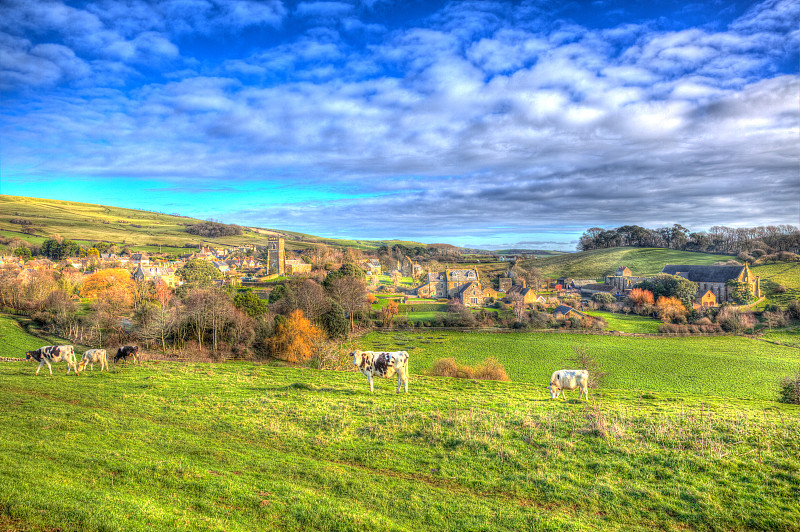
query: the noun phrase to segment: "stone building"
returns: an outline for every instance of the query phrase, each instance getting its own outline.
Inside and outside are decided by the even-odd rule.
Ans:
[[[710,290],[716,298],[716,302],[732,302],[732,289],[726,283],[731,280],[749,284],[755,298],[760,297],[760,278],[752,273],[749,267],[746,263],[745,265],[708,266],[688,265],[667,265],[662,269],[661,273],[681,276],[699,285],[696,297],[701,299]]]
[[[634,285],[649,278],[647,277],[639,277],[633,276],[631,270],[625,266],[621,266],[616,271],[614,275],[609,275],[605,277],[605,284],[610,286],[620,293],[631,291]]]
[[[284,239],[281,237],[268,237],[267,250],[267,265],[270,272],[282,275],[286,272],[286,261],[284,243]]]
[[[459,294],[471,283],[475,284],[478,291],[482,294],[483,293],[476,269],[447,269],[443,272],[429,272],[424,282],[415,289],[415,293],[420,297],[433,298],[452,298]],[[481,304],[483,300],[481,297]]]
[[[303,260],[297,259],[288,259],[284,261],[285,268],[285,272],[289,275],[294,275],[307,274],[312,271],[312,264],[304,262]]]

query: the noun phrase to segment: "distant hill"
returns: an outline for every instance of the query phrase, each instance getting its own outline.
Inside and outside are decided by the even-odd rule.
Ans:
[[[382,241],[329,239],[296,232],[262,228],[244,227],[241,235],[212,238],[189,234],[186,230],[188,226],[205,221],[179,215],[84,203],[4,195],[0,195],[0,235],[7,237],[18,237],[33,243],[39,243],[56,234],[83,244],[101,241],[117,243],[139,250],[155,251],[160,247],[165,251],[176,252],[188,245],[228,245],[263,244],[268,236],[277,235],[286,238],[286,248],[299,250],[323,244],[339,247],[352,247],[362,249],[375,249],[384,243],[390,246],[397,243],[409,246],[426,246],[420,243],[394,240]],[[26,222],[23,226],[10,220]]]
[[[593,279],[602,279],[605,275],[612,274],[619,266],[627,266],[635,276],[646,276],[658,274],[665,264],[711,265],[717,262],[732,260],[732,256],[681,251],[659,248],[644,248],[622,247],[571,253],[522,261],[525,266],[535,265],[547,277],[565,277]]]

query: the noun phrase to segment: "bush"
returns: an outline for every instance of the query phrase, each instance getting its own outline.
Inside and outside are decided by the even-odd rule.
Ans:
[[[439,359],[434,363],[428,374],[432,376],[438,376],[454,378],[506,381],[512,380],[508,376],[504,368],[496,359],[492,358],[487,359],[480,365],[474,368],[467,365],[459,365],[454,358]]]
[[[617,300],[615,298],[612,294],[605,292],[599,292],[592,295],[592,301],[603,304],[608,304],[613,303]]]
[[[775,293],[780,294],[786,293],[787,289],[784,285],[780,285],[780,284],[776,286],[774,290]]]
[[[800,404],[800,372],[793,377],[784,377],[779,383],[779,401],[784,403],[793,404]]]
[[[589,381],[588,386],[593,389],[597,389],[604,383],[607,373],[603,371],[600,365],[594,357],[589,354],[585,347],[574,344],[572,348],[574,352],[573,356],[566,360],[575,369],[587,370],[589,373]]]

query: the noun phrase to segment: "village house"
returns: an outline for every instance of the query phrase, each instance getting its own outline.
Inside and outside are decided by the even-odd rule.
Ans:
[[[467,285],[471,283],[475,284],[477,289],[481,294],[481,305],[483,301],[482,295],[483,293],[476,269],[447,269],[443,272],[429,272],[424,282],[413,290],[419,297],[432,298],[452,298],[457,295],[461,298],[461,292],[466,289]],[[476,292],[471,289],[470,294]],[[469,295],[469,300],[474,296]]]
[[[137,282],[152,281],[155,283],[162,282],[173,288],[179,285],[180,283],[175,274],[175,269],[168,267],[155,267],[138,265],[132,276]]]
[[[695,298],[701,300],[708,291],[712,292],[718,302],[732,302],[732,288],[726,284],[729,280],[749,284],[755,298],[760,297],[760,278],[752,273],[749,267],[746,263],[745,265],[704,266],[692,265],[667,265],[663,268],[661,273],[681,276],[698,285],[698,291]]]
[[[224,274],[230,272],[231,270],[230,266],[226,263],[222,261],[212,261],[212,265],[220,271],[220,272]]]
[[[129,263],[134,266],[148,266],[152,263],[146,253],[132,253],[129,258]]]
[[[560,305],[554,309],[553,314],[554,318],[574,318],[572,317],[583,318],[587,315],[569,306],[565,305]]]
[[[367,275],[374,276],[381,275],[382,271],[382,267],[380,261],[374,258],[370,258],[362,261],[360,266],[363,268]]]
[[[453,294],[452,298],[460,302],[464,305],[470,307],[482,306],[484,303],[484,296],[479,283],[477,282],[470,282],[459,287]]]
[[[707,290],[704,294],[697,298],[694,302],[694,308],[704,308],[713,307],[717,306],[717,299],[715,295],[711,290]]]

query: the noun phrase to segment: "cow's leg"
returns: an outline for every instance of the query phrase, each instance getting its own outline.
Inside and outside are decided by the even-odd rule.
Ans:
[[[48,367],[51,376],[53,375],[52,371],[52,367],[51,364],[47,358],[44,359],[44,360]]]
[[[373,375],[369,375],[368,378],[371,393],[374,393],[373,379]]]
[[[45,363],[43,358],[43,360],[40,363],[36,371],[35,375],[38,375],[41,368]]]

